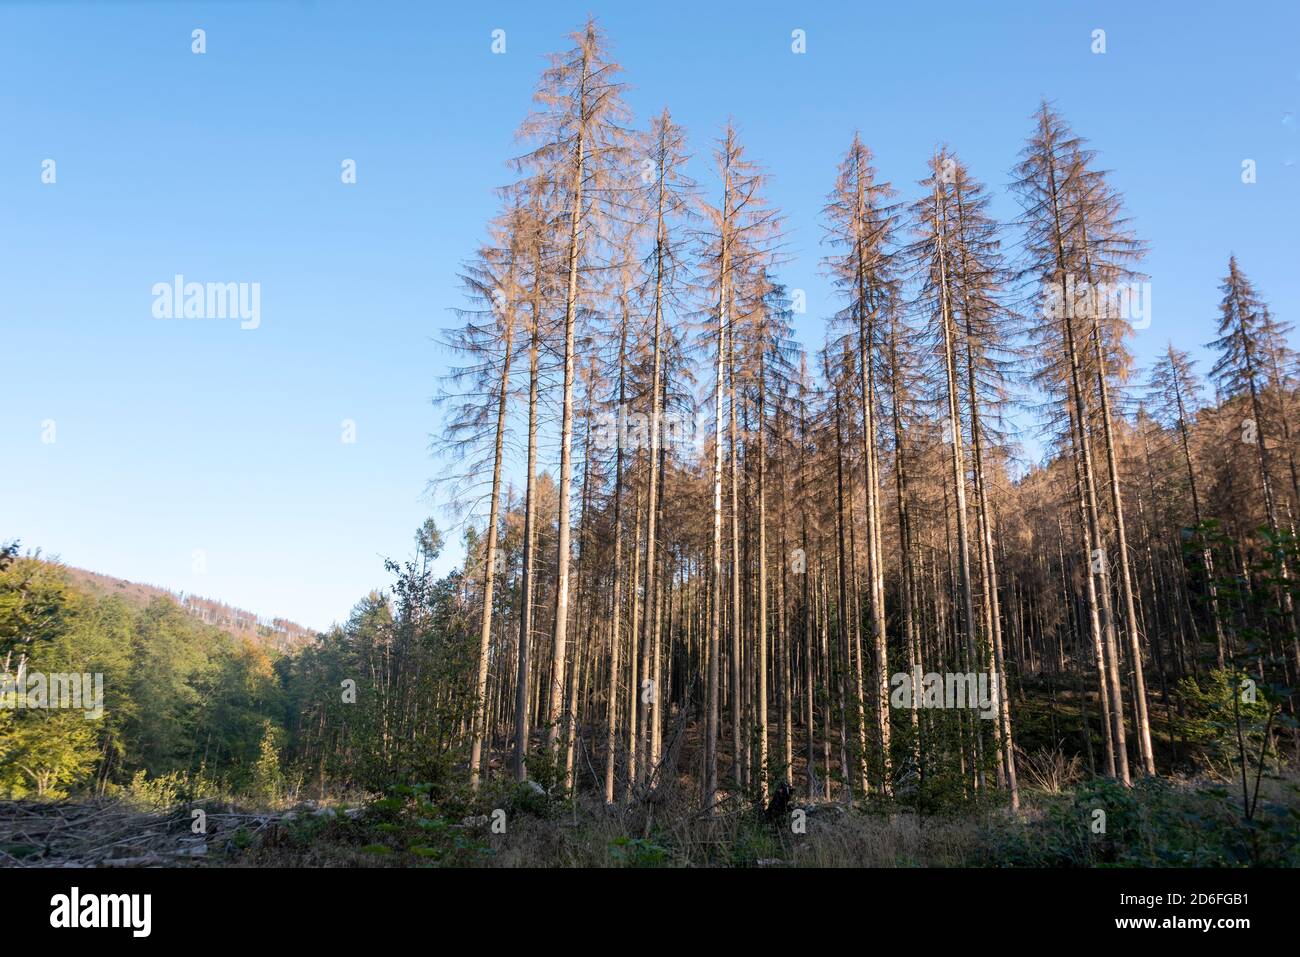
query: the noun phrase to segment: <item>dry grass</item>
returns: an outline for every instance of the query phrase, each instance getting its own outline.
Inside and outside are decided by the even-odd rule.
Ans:
[[[1016,767],[1020,776],[1028,786],[1045,793],[1054,794],[1062,793],[1083,778],[1083,767],[1081,757],[1076,754],[1067,756],[1059,744],[1053,748],[1040,748],[1030,752],[1018,751]]]
[[[829,802],[792,804],[803,812],[802,831],[796,834],[790,817],[772,821],[733,800],[725,800],[709,814],[676,803],[609,808],[585,802],[552,819],[523,816],[510,823],[506,834],[491,838],[491,867],[611,867],[634,866],[689,867],[853,867],[978,866],[988,862],[986,852],[990,823],[1003,812],[921,818],[911,813],[875,814]]]
[[[190,832],[190,806],[152,812],[117,801],[0,803],[0,866],[184,866],[375,867],[449,866],[555,868],[657,867],[877,867],[1087,866],[1090,861],[1125,863],[1124,853],[1151,846],[1147,860],[1169,841],[1228,844],[1225,829],[1240,828],[1239,796],[1220,784],[1217,800],[1201,794],[1211,782],[1204,778],[1173,779],[1154,792],[1144,784],[1122,794],[1098,779],[1077,782],[1077,763],[1050,749],[1025,756],[1024,806],[1017,813],[989,804],[969,805],[947,813],[922,816],[897,806],[849,807],[837,802],[792,800],[803,827],[791,827],[798,815],[765,816],[738,796],[723,794],[711,811],[701,811],[691,790],[674,782],[612,809],[592,795],[569,802],[528,791],[502,791],[488,799],[505,807],[505,832],[494,832],[489,814],[452,812],[416,803],[377,802],[364,812],[304,806],[290,811],[252,811],[214,804],[206,806],[208,834],[198,838]],[[1089,790],[1117,803],[1106,846],[1090,835],[1076,803]],[[1281,777],[1265,777],[1260,788],[1263,807],[1300,808],[1300,777],[1289,767]],[[1254,859],[1219,853],[1196,856],[1198,866],[1236,866]],[[1215,825],[1188,832],[1187,815],[1194,812]],[[1272,848],[1269,860],[1286,860],[1285,848]],[[446,816],[430,831],[427,816]]]

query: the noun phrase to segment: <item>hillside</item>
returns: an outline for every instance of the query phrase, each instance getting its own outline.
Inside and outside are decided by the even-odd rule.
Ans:
[[[233,635],[248,638],[268,648],[282,652],[297,650],[314,639],[315,631],[283,618],[267,618],[213,599],[174,592],[163,587],[133,582],[96,572],[63,565],[68,578],[76,586],[101,597],[116,596],[132,605],[142,607],[159,597],[170,598],[203,623],[217,627]]]

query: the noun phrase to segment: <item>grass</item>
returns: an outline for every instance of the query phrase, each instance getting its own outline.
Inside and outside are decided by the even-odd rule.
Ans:
[[[248,849],[237,849],[221,862],[237,865],[313,866],[594,867],[1162,867],[1300,866],[1300,781],[1293,773],[1266,779],[1256,820],[1246,821],[1232,788],[1208,779],[1142,779],[1128,790],[1107,779],[1089,778],[1057,791],[1030,788],[1018,813],[987,801],[924,816],[889,801],[853,807],[826,802],[792,806],[803,812],[801,828],[791,820],[770,820],[750,806],[726,800],[710,815],[698,812],[683,801],[608,808],[593,798],[552,799],[527,788],[499,787],[468,807],[457,799],[439,803],[429,785],[417,785],[371,803],[359,819],[305,817],[268,830]]]
[[[1128,790],[1107,779],[1087,778],[1061,791],[1027,789],[1019,812],[985,801],[926,815],[885,800],[854,808],[827,802],[791,806],[801,813],[774,821],[739,800],[724,801],[713,813],[700,813],[683,801],[608,807],[586,796],[573,800],[546,797],[529,788],[498,787],[468,806],[461,798],[438,797],[430,785],[405,786],[350,815],[305,807],[287,811],[232,811],[227,817],[237,828],[209,836],[205,856],[140,862],[140,866],[415,867],[548,867],[649,868],[678,867],[1187,867],[1300,866],[1300,779],[1291,773],[1265,779],[1255,820],[1246,821],[1233,788],[1208,779],[1142,779]],[[0,806],[0,847],[17,866],[52,866],[78,857],[77,839],[86,847],[103,843],[100,829],[113,817],[106,809],[85,813],[84,835],[60,828],[68,850],[60,856],[32,854],[25,836],[4,833],[5,806]],[[182,807],[145,814],[132,809],[134,825],[141,833],[188,832],[189,812]],[[69,802],[49,805],[49,813],[70,820]],[[23,807],[29,821],[34,804]]]

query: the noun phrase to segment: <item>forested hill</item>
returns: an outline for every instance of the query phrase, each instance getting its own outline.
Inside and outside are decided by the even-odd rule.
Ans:
[[[135,793],[149,786],[171,795],[182,781],[191,792],[270,790],[280,768],[279,750],[299,709],[292,679],[295,664],[317,638],[293,622],[263,619],[240,609],[65,566],[34,554],[22,555],[17,542],[0,545],[0,675],[94,674],[96,699],[80,707],[24,707],[0,695],[0,799],[59,798],[74,793],[114,794],[129,784]]]
[[[247,638],[281,652],[289,652],[303,647],[314,639],[315,632],[294,622],[281,618],[270,618],[205,597],[174,592],[162,587],[134,582],[79,568],[63,566],[65,574],[72,584],[99,597],[118,597],[132,605],[145,606],[157,598],[169,598],[202,622],[233,635]]]

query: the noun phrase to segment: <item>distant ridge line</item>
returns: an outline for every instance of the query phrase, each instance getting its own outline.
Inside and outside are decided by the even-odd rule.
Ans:
[[[120,597],[129,603],[142,606],[156,598],[165,597],[174,601],[189,614],[203,622],[236,635],[244,636],[282,651],[296,650],[315,640],[316,631],[281,617],[265,617],[221,601],[155,585],[136,582],[68,565],[61,565],[72,581],[99,595]]]

